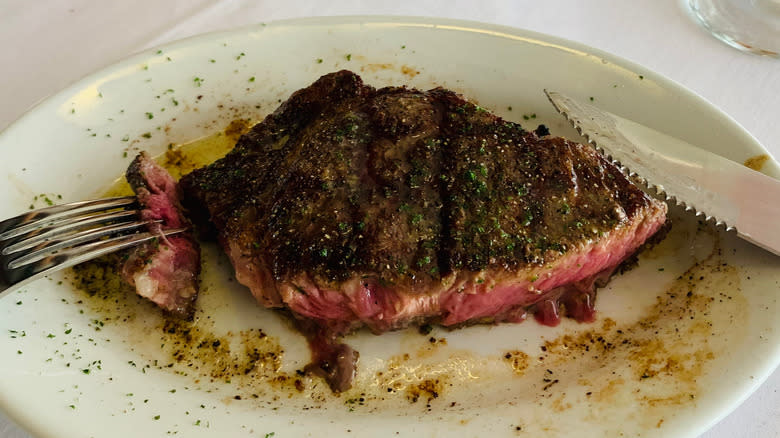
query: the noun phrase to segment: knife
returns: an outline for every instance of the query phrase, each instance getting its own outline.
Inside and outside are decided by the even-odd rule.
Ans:
[[[734,230],[741,238],[780,256],[780,181],[715,154],[630,120],[621,117],[553,91],[544,90],[556,110],[571,122],[575,129],[610,160],[629,175],[643,179],[648,188],[654,188],[659,195],[665,195],[667,201],[674,201],[719,226],[724,225],[727,231]]]

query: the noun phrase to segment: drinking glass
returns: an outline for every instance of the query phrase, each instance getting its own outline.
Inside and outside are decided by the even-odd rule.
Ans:
[[[780,0],[683,0],[694,18],[715,37],[736,48],[745,51],[767,56],[780,57]]]

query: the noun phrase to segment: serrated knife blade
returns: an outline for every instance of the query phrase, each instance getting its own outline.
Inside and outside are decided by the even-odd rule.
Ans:
[[[735,230],[740,237],[775,254],[780,256],[780,181],[686,142],[583,102],[579,102],[558,92],[544,90],[553,105],[587,140],[618,166],[644,180],[650,189],[654,188],[669,201],[674,201],[701,216]]]

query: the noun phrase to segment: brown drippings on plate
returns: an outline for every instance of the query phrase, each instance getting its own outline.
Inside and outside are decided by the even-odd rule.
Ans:
[[[416,69],[407,65],[402,65],[400,69],[401,73],[411,78],[415,77],[415,76],[419,75],[420,72]]]
[[[374,73],[382,71],[389,71],[398,69],[399,72],[404,75],[411,79],[419,75],[420,74],[420,70],[414,67],[405,64],[398,67],[392,63],[369,63],[361,66],[360,71],[364,73],[366,72],[370,73]]]
[[[248,131],[254,124],[253,120],[247,119],[235,119],[224,129],[224,134],[227,138],[228,144],[234,145],[238,141],[239,137]],[[216,161],[216,158],[210,161],[211,162]]]
[[[116,268],[121,256],[114,254],[73,267],[75,287],[86,293],[83,302],[88,305],[91,314],[100,317],[94,321],[102,327],[108,324],[126,324],[130,347],[140,358],[132,365],[144,371],[151,368],[190,377],[200,389],[215,390],[227,382],[245,399],[256,399],[263,395],[276,395],[280,392],[300,393],[310,381],[299,375],[286,373],[281,370],[284,351],[276,338],[267,335],[261,328],[256,328],[218,333],[209,317],[199,310],[192,321],[184,321],[178,318],[165,316],[155,305],[136,295],[132,287],[123,282]]]
[[[465,424],[478,420],[469,406],[540,404],[549,412],[558,412],[585,405],[590,411],[582,421],[603,421],[602,414],[616,406],[639,405],[644,411],[625,421],[665,427],[668,413],[694,403],[701,391],[697,380],[725,347],[719,336],[739,327],[713,326],[713,313],[729,308],[718,303],[745,299],[739,295],[739,278],[736,268],[723,263],[717,232],[703,224],[697,229],[671,229],[669,238],[640,257],[639,267],[689,249],[691,241],[712,239],[714,247],[671,283],[633,322],[619,322],[600,312],[595,323],[578,325],[560,337],[542,341],[537,350],[513,347],[487,354],[457,347],[458,337],[454,331],[449,343],[434,326],[384,336],[401,336],[401,353],[384,352],[367,357],[364,369],[357,376],[352,389],[335,395],[320,378],[305,375],[304,370],[284,366],[296,344],[273,337],[268,326],[238,327],[231,331],[218,331],[211,306],[200,304],[192,322],[168,321],[159,310],[121,282],[109,257],[74,267],[76,287],[85,292],[80,298],[90,318],[115,326],[126,339],[121,339],[137,357],[132,367],[184,376],[191,379],[193,390],[221,393],[224,403],[252,403],[255,408],[328,409],[356,413],[396,412],[400,416],[452,412]],[[226,154],[249,123],[239,120],[226,130],[171,150],[157,159],[177,177],[193,168],[205,165]],[[554,424],[542,418],[506,418],[513,424],[523,424],[523,434],[556,429]],[[205,286],[202,298],[225,296],[228,289],[237,286],[232,276]],[[226,257],[204,256],[204,269],[216,265],[229,266]],[[108,193],[122,195],[129,190],[124,182],[116,182]],[[505,325],[521,336],[529,322],[518,325]],[[731,317],[735,325],[747,316],[734,313]],[[484,325],[463,330],[485,330],[484,336],[492,336]],[[383,343],[383,338],[369,335],[372,343]],[[356,337],[347,337],[344,342],[351,343]],[[258,306],[257,312],[271,312]]]
[[[395,68],[394,64],[390,63],[370,63],[365,65],[360,68],[360,72],[375,72],[383,70],[391,70]]]
[[[643,411],[627,421],[656,426],[664,423],[664,415],[670,413],[669,408],[678,409],[695,404],[703,388],[698,383],[712,360],[726,348],[721,335],[738,332],[738,328],[723,326],[725,307],[717,307],[717,303],[745,299],[739,295],[740,279],[736,268],[725,263],[717,236],[713,236],[714,246],[711,253],[704,259],[695,263],[666,287],[666,292],[657,297],[654,305],[643,313],[644,317],[630,324],[620,324],[607,317],[596,322],[596,327],[571,335],[565,335],[545,342],[537,362],[553,370],[576,362],[583,373],[575,380],[582,389],[582,394],[569,396],[576,402],[587,403],[595,413],[615,404],[637,404]],[[736,325],[745,315],[729,314],[727,318]],[[542,389],[549,390],[548,384],[557,381],[551,376],[544,379]],[[701,224],[699,233],[715,233]],[[613,370],[609,373],[590,370]],[[721,321],[719,326],[713,325],[716,320]],[[598,421],[598,415],[594,415],[593,421]],[[566,387],[571,388],[571,382],[567,382]]]
[[[426,399],[429,406],[431,401],[439,397],[440,393],[443,391],[443,386],[439,379],[426,379],[419,383],[409,386],[406,391],[406,397],[411,403],[415,403],[421,399]]]
[[[310,381],[302,376],[285,372],[281,370],[284,351],[276,339],[267,335],[259,328],[252,328],[235,332],[228,332],[221,336],[215,334],[212,327],[194,322],[183,322],[179,320],[167,319],[159,329],[159,341],[162,345],[161,350],[171,362],[157,364],[160,369],[168,368],[178,374],[193,377],[195,384],[202,385],[202,389],[209,389],[214,383],[217,387],[227,383],[241,399],[257,399],[264,397],[303,392]]]
[[[522,376],[525,372],[529,365],[529,355],[521,351],[515,350],[507,352],[504,356],[504,359],[511,367],[514,373],[514,374]]]
[[[761,171],[766,162],[769,160],[769,155],[765,154],[760,154],[762,155],[757,155],[749,158],[744,161],[743,165],[747,167],[757,171]]]

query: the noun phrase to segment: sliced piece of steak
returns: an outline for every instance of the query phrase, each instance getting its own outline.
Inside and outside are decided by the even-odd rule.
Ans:
[[[174,315],[185,318],[191,316],[198,293],[198,276],[200,272],[200,247],[189,232],[166,237],[161,231],[168,228],[188,227],[189,223],[182,213],[180,189],[170,174],[151,159],[146,152],[141,152],[128,167],[125,177],[136,194],[142,209],[141,216],[143,220],[154,221],[148,225],[149,230],[160,234],[159,238],[130,250],[122,268],[122,275],[125,280],[135,287],[138,294],[152,301],[162,308]]]
[[[558,324],[560,309],[581,321],[593,320],[594,283],[600,274],[608,276],[665,223],[666,205],[646,195],[593,149],[564,139],[538,135],[492,114],[452,92],[440,88],[424,92],[403,87],[371,88],[352,72],[342,71],[324,76],[310,86],[294,93],[280,108],[246,134],[226,157],[181,179],[187,205],[213,224],[239,278],[266,307],[288,307],[294,314],[338,335],[363,325],[377,333],[427,321],[449,326],[482,322],[523,320],[530,309],[544,324]]]

